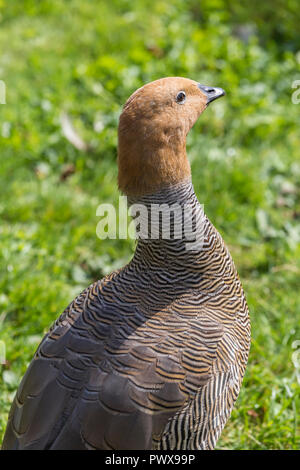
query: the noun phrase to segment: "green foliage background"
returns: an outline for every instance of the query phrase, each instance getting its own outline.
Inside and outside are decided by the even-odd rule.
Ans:
[[[0,441],[15,390],[44,332],[77,293],[94,280],[123,264],[131,257],[133,247],[131,241],[109,240],[102,242],[96,237],[96,209],[99,203],[116,201],[118,194],[116,182],[116,128],[122,104],[137,87],[163,76],[185,76],[209,85],[222,86],[228,95],[210,107],[201,117],[188,137],[188,153],[191,160],[195,190],[209,217],[222,234],[232,253],[244,286],[251,314],[253,339],[248,368],[237,404],[218,444],[218,449],[299,449],[297,417],[299,413],[300,349],[299,321],[300,317],[299,275],[300,271],[300,206],[299,105],[292,104],[293,82],[300,79],[300,10],[297,0],[234,2],[227,0],[122,0],[22,1],[0,0],[0,79],[4,80],[7,88],[6,105],[0,105],[0,339],[6,344],[7,362],[0,369]],[[63,136],[60,121],[61,112],[67,112],[79,134],[91,146],[88,152],[77,151]]]

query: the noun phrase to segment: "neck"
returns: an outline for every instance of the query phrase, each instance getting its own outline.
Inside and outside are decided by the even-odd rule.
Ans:
[[[136,197],[147,194],[153,196],[159,192],[161,188],[175,187],[179,182],[189,180],[191,177],[190,165],[186,154],[185,137],[180,130],[171,135],[167,133],[163,133],[158,136],[150,133],[145,135],[141,138],[137,139],[134,132],[129,133],[122,130],[122,126],[119,130],[118,159],[118,181],[119,189],[124,193]]]
[[[144,216],[137,219],[140,230],[141,224],[146,223],[146,234],[144,228],[139,237],[134,257],[132,262],[142,269],[154,269],[158,267],[163,269],[176,270],[182,268],[189,272],[202,271],[213,272],[215,268],[212,262],[212,254],[216,259],[216,253],[220,253],[225,250],[221,237],[207,218],[194,192],[193,186],[190,180],[185,181],[165,188],[155,194],[129,198],[130,205],[141,214],[141,207],[146,208],[143,212]],[[158,217],[159,211],[162,215]],[[169,226],[167,220],[171,221]]]

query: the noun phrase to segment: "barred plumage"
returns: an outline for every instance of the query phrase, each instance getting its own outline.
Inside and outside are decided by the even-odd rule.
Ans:
[[[250,343],[250,326],[246,300],[233,261],[220,235],[206,217],[189,180],[185,179],[150,194],[132,196],[131,202],[137,201],[148,207],[152,204],[190,204],[193,220],[202,220],[203,243],[191,250],[186,250],[186,238],[139,240],[132,261],[125,267],[92,284],[73,301],[51,328],[40,345],[22,381],[13,404],[3,445],[5,449],[213,449],[230,414],[238,394],[247,362]]]

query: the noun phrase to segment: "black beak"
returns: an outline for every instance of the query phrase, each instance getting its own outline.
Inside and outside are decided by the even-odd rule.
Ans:
[[[225,91],[222,88],[205,86],[205,85],[198,84],[198,88],[207,96],[207,105],[211,102],[225,95]]]

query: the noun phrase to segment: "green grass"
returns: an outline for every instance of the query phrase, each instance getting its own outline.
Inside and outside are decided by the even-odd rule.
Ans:
[[[300,263],[300,206],[299,105],[292,104],[292,82],[299,78],[299,15],[297,2],[276,0],[271,8],[256,0],[248,7],[221,0],[210,1],[182,0],[113,0],[109,2],[75,0],[71,2],[26,0],[19,2],[0,0],[0,79],[5,81],[7,89],[6,105],[0,105],[0,244],[0,339],[6,344],[7,362],[0,370],[0,442],[4,431],[8,411],[17,386],[44,332],[77,293],[93,281],[126,262],[131,256],[133,244],[125,240],[99,240],[96,236],[96,207],[103,202],[114,202],[118,196],[116,181],[116,129],[121,106],[129,95],[143,83],[165,76],[185,76],[209,85],[222,86],[228,94],[203,114],[188,138],[188,152],[192,165],[194,187],[208,215],[223,236],[234,258],[246,293],[252,320],[252,346],[246,374],[237,404],[218,444],[219,449],[299,449],[299,401],[300,361],[299,340],[300,308],[299,285]],[[63,136],[59,118],[64,111],[68,113],[78,132],[91,146],[88,152],[77,151]],[[74,170],[68,178],[64,178],[67,167]]]

